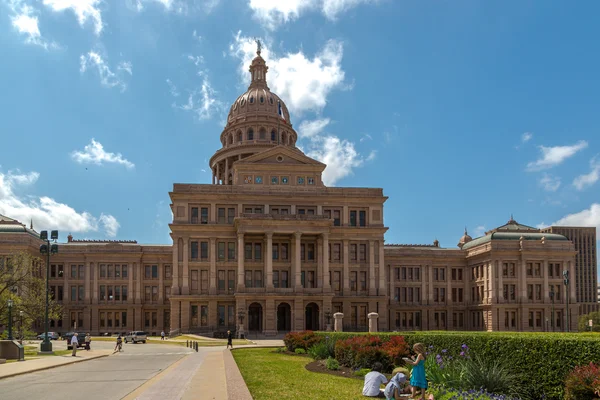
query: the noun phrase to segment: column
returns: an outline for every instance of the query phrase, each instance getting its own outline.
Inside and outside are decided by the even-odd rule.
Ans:
[[[173,237],[173,248],[172,271],[172,282],[171,295],[180,295],[179,286],[179,272],[178,249],[178,239],[175,237]],[[179,327],[178,322],[177,324],[171,324],[172,330],[176,325],[178,329]],[[138,275],[138,282],[142,277]],[[174,319],[174,312],[171,318]]]
[[[502,260],[497,260],[498,270],[498,301],[499,303],[503,303],[505,301],[504,296],[503,272],[504,265],[504,261]],[[503,324],[501,329],[505,329]]]
[[[188,262],[189,256],[189,237],[184,237],[183,244],[183,264],[182,279],[183,277],[182,284],[182,295],[189,295],[189,266]]]
[[[238,233],[238,275],[237,292],[243,292],[245,288],[244,277],[244,256],[245,258],[244,249],[244,233]]]
[[[216,246],[216,238],[212,237],[209,239],[210,241],[209,258],[210,262],[209,279],[209,294],[213,295],[217,293],[216,280],[216,255],[217,251]],[[241,254],[238,248],[238,260]]]
[[[570,260],[565,262],[566,265],[568,265],[569,275],[569,285],[571,298],[570,299],[570,305],[576,305],[576,281],[575,264],[574,260]],[[577,324],[577,315],[571,317],[572,326],[574,320]]]
[[[528,303],[527,292],[527,280],[526,271],[527,263],[523,256],[521,258],[521,267],[519,271],[520,278],[517,284],[519,289],[519,293],[518,297],[522,303]]]
[[[216,182],[216,173],[215,169],[211,169],[212,173],[212,184],[214,185]]]
[[[272,243],[273,236],[273,232],[266,232],[266,248],[265,259],[266,263],[265,267],[266,271],[266,285],[265,285],[267,292],[273,291],[273,241]]]
[[[212,203],[210,204],[209,213],[209,223],[211,224],[215,224],[217,221],[216,214],[217,210],[216,203]]]
[[[293,266],[294,272],[294,284],[295,290],[302,290],[301,281],[301,240],[302,232],[294,232],[295,240],[295,245],[294,258],[295,262]]]
[[[376,296],[375,264],[375,260],[374,241],[369,239],[369,296]]]
[[[225,171],[224,184],[227,185],[229,184],[228,179],[229,167],[228,158],[226,158],[225,161]]]
[[[92,268],[93,264],[91,262],[87,262],[87,266],[84,278],[85,278],[85,286],[84,290],[85,292],[84,294],[85,304],[90,304],[91,294],[91,282]]]
[[[323,241],[321,236],[318,236],[317,239],[317,279],[317,283],[316,287],[322,289],[324,279],[329,279],[323,276]]]
[[[544,280],[543,287],[544,299],[544,303],[548,304],[549,302],[550,304],[549,287],[548,278],[548,261],[546,258],[543,262],[543,268],[542,272]]]
[[[99,269],[99,265],[100,264],[96,263],[96,268],[92,271],[90,270],[93,276],[93,286],[92,291],[93,293],[92,304],[97,304],[98,302],[98,281]],[[132,275],[133,274],[130,274],[130,280]]]
[[[490,280],[490,291],[491,289],[490,302],[491,304],[496,303],[497,290],[496,287],[496,275],[498,272],[497,265],[495,261],[490,261],[489,264],[490,274],[489,272]]]
[[[387,295],[387,287],[386,283],[387,275],[385,266],[384,253],[384,241],[383,239],[379,241],[378,252],[379,250],[379,293],[377,293],[381,296]],[[392,293],[390,290],[390,296]]]
[[[452,267],[447,265],[446,270],[446,275],[445,273],[446,281],[446,294],[445,298],[447,307],[449,305],[450,305],[455,302],[455,300],[452,296],[452,286],[451,273]],[[446,312],[448,319],[450,315],[450,314],[453,310],[449,308],[446,308]],[[449,327],[449,324],[445,326]]]
[[[143,277],[143,270],[142,261],[140,257],[140,262],[138,263],[133,263],[138,265],[134,267],[137,269],[137,276],[138,278],[136,284],[136,294],[137,304],[142,304],[144,300],[143,297],[141,290],[141,285]]]
[[[350,294],[349,271],[349,241],[345,238],[343,241],[343,294],[346,295]]]
[[[428,290],[428,305],[433,303],[434,298],[433,291],[434,293],[433,282],[433,269],[432,265],[427,265],[426,267],[428,275],[428,285],[429,283]]]
[[[323,254],[322,260],[323,264],[323,288],[325,292],[329,292],[331,289],[329,277],[329,242],[328,240],[329,234],[324,232],[321,236],[323,240],[323,250],[322,254]]]
[[[217,184],[221,184],[220,181],[220,166],[217,162],[216,168],[217,182]]]
[[[133,279],[135,272],[136,274],[135,268],[132,264],[128,264],[128,303],[132,304],[136,302],[135,292],[134,287],[134,283]],[[128,314],[128,319],[133,318],[133,314],[132,312],[130,317]],[[137,280],[141,280],[141,276],[140,278],[139,275]],[[131,324],[134,323],[132,319]]]
[[[484,263],[483,268],[483,288],[484,286],[483,298],[481,299],[483,304],[488,304],[489,292],[489,274],[488,267],[487,263]]]
[[[368,314],[368,319],[369,333],[375,332],[379,332],[378,331],[377,321],[379,316],[377,312],[372,312]]]
[[[342,214],[342,218],[341,225],[343,226],[347,226],[349,225],[348,218],[349,217],[348,212],[348,206],[344,204]]]
[[[159,262],[157,266],[159,275],[158,299],[159,306],[163,304],[164,294],[164,263],[160,262]],[[160,317],[158,323],[159,321],[159,326],[162,330],[162,317]],[[160,314],[162,315],[162,311]]]

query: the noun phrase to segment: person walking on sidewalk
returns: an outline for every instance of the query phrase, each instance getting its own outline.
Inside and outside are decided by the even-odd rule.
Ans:
[[[165,340],[165,332],[163,331],[161,331],[161,340]]]
[[[122,337],[120,333],[117,338],[116,345],[114,351],[115,352],[121,352],[122,348]]]
[[[78,342],[78,334],[76,333],[74,333],[71,339],[72,352],[72,356],[76,358],[76,354],[79,343]]]
[[[87,333],[85,339],[85,345],[86,351],[88,351],[90,350],[91,338],[90,333]]]
[[[233,337],[231,332],[229,329],[227,332],[227,347],[225,348],[229,348],[231,345],[231,348],[233,348],[232,341]]]

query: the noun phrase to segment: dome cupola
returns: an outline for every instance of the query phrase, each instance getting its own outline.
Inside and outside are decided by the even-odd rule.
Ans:
[[[460,239],[458,245],[458,247],[462,249],[463,246],[467,243],[471,241],[472,241],[472,237],[469,235],[468,234],[466,226],[465,228],[464,234]]]

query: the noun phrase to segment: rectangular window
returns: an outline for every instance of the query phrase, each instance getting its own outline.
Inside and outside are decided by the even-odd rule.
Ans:
[[[84,265],[79,265],[78,268],[78,275],[81,280],[85,279],[85,269]]]
[[[259,288],[263,287],[262,280],[262,271],[258,270],[254,271],[254,287]]]
[[[350,271],[350,290],[353,291],[357,291],[357,273],[356,271],[352,271],[351,273]]]
[[[304,261],[305,259],[305,246],[306,248],[305,244],[301,244],[300,247],[301,260]]]
[[[228,208],[228,216],[227,220],[228,224],[233,224],[235,216],[236,209],[234,208]]]
[[[367,254],[366,248],[366,244],[360,244],[359,247],[359,260],[362,261],[366,261],[366,256],[367,258],[366,252]]]
[[[367,289],[367,275],[366,271],[360,271],[360,290],[362,291],[366,291]]]
[[[71,265],[71,273],[70,278],[73,279],[77,279],[77,265]]]
[[[229,270],[228,273],[228,290],[230,291],[234,291],[235,287],[235,283],[236,271],[234,270]]]
[[[366,211],[359,211],[359,226],[364,227],[366,226]]]
[[[225,259],[225,242],[218,242],[218,260],[220,261],[224,261]]]
[[[357,259],[357,245],[355,244],[351,244],[350,247],[350,260],[352,261],[356,261]]]
[[[301,286],[303,287],[307,287],[305,286],[306,280],[306,273],[305,271],[301,271]]]
[[[225,271],[223,270],[219,270],[218,273],[218,289],[221,290],[225,290]]]
[[[252,260],[252,243],[246,243],[245,246],[245,256],[244,254],[245,260]]]
[[[191,258],[192,260],[196,260],[198,257],[198,242],[196,241],[192,241],[191,244]]]
[[[316,260],[315,259],[315,244],[313,243],[308,243],[307,246],[307,260],[312,261]]]
[[[150,302],[151,300],[151,287],[149,286],[145,286],[145,298],[144,298],[146,302]]]
[[[115,301],[121,301],[121,288],[120,286],[116,286],[114,287],[115,295]]]
[[[278,260],[279,258],[279,245],[277,244],[273,244],[272,247],[272,259],[274,260]]]
[[[154,302],[158,301],[158,287],[156,286],[152,286],[152,301]]]
[[[115,278],[120,278],[121,276],[121,266],[119,265],[115,265]]]
[[[236,258],[235,246],[235,242],[228,242],[228,260],[230,261],[234,261]]]
[[[233,305],[229,305],[228,308],[228,326],[235,326],[235,314],[234,307]]]
[[[333,212],[334,226],[339,226],[341,225],[341,221],[340,214],[341,216],[340,210],[334,210]]]
[[[208,224],[208,208],[206,207],[202,207],[201,210],[201,216],[200,218],[201,224]]]
[[[128,278],[128,265],[122,265],[122,278]]]
[[[156,265],[152,265],[152,279],[158,279],[158,266]]]
[[[106,299],[106,286],[104,285],[100,285],[100,300],[105,301]],[[60,290],[59,293],[60,295]]]
[[[50,277],[55,278],[56,276],[56,265],[51,265],[50,272]],[[0,267],[2,267],[3,259],[0,259]]]
[[[262,247],[260,243],[255,243],[254,246],[254,258],[256,261],[260,261],[262,258]]]
[[[247,288],[252,288],[252,271],[248,270],[246,270],[245,273],[245,283]]]
[[[202,270],[201,273],[201,290],[204,292],[208,291],[208,285],[209,281],[208,276],[208,271],[206,270]]]
[[[357,222],[357,212],[353,210],[351,211],[350,212],[350,221],[349,225],[353,227],[355,227]]]
[[[280,245],[281,251],[281,260],[288,260],[288,244],[286,243],[284,243]]]
[[[70,299],[73,303],[74,302],[77,300],[77,287],[75,286],[71,286],[71,295]]]
[[[273,271],[273,284],[274,288],[279,288],[279,271]]]
[[[113,288],[113,286],[107,286],[107,295],[108,301],[114,301]]]
[[[201,260],[208,260],[209,256],[208,242],[201,242],[200,245],[200,254]]]
[[[204,305],[203,305],[201,306],[200,307],[200,320],[201,326],[208,326],[208,306]]]
[[[334,271],[333,274],[333,289],[336,291],[340,291],[341,289],[341,272],[339,271]]]
[[[195,224],[196,223],[198,223],[198,207],[192,207],[191,210],[191,222]]]
[[[122,286],[122,299],[123,301],[127,301],[128,297],[128,287],[126,286]]]
[[[527,263],[526,266],[526,272],[527,276],[532,276],[532,263]]]
[[[218,324],[220,327],[225,326],[225,306],[221,305],[218,305]]]
[[[342,260],[341,259],[341,244],[337,243],[336,242],[333,246],[333,260],[338,261]]]
[[[308,288],[315,288],[315,272],[313,271],[308,271]]]
[[[145,265],[145,271],[144,278],[147,279],[151,279],[151,266],[149,265]]]
[[[289,288],[288,271],[281,271],[281,287],[284,288]]]
[[[107,326],[108,328],[112,328],[113,326],[113,312],[107,312]]]
[[[199,288],[199,281],[198,270],[191,270],[191,290],[193,293],[197,293]]]
[[[218,221],[216,221],[220,224],[225,224],[226,220],[226,209],[224,208],[218,208],[218,215],[217,213]]]
[[[107,278],[109,278],[109,279],[113,277],[113,265],[111,264],[109,264],[107,269]]]
[[[106,317],[106,316],[105,312],[100,312],[100,327],[103,328],[105,327]]]

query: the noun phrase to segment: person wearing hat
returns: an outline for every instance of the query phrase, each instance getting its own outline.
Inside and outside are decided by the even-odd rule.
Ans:
[[[406,383],[406,376],[402,373],[397,373],[391,378],[389,382],[386,386],[384,390],[384,395],[387,400],[399,400],[401,395],[404,391],[404,387]]]
[[[78,334],[76,333],[74,333],[71,339],[72,352],[72,356],[75,357],[76,355],[77,350],[78,346],[78,337],[77,339]]]

